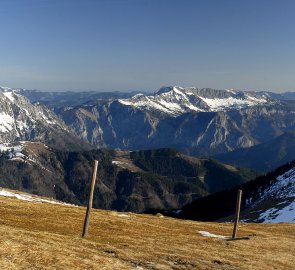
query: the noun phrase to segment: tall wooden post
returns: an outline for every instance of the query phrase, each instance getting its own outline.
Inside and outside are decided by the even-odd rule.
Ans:
[[[235,239],[237,235],[238,225],[240,214],[240,209],[242,194],[242,190],[238,190],[237,197],[236,208],[235,217],[234,226],[233,230],[232,239]]]
[[[95,160],[93,168],[91,184],[90,189],[88,200],[88,203],[85,217],[83,229],[82,236],[84,238],[88,237],[87,236],[88,230],[90,218],[90,214],[92,207],[93,200],[93,196],[95,184],[97,173],[98,162],[99,161]]]

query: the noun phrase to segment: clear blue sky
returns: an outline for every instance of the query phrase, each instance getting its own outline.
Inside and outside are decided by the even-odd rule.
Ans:
[[[143,90],[154,91],[164,85],[172,85],[223,88],[248,89],[267,89],[279,92],[295,90],[295,0],[148,0],[0,0],[0,85],[45,90],[96,90],[103,91],[118,90],[122,91],[135,90]]]

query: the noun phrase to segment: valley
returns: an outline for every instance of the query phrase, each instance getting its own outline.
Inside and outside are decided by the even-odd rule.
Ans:
[[[4,149],[0,155],[0,183],[2,187],[16,189],[40,195],[52,197],[69,203],[80,204],[85,204],[87,195],[92,166],[95,159],[99,160],[98,178],[95,192],[94,207],[99,208],[126,211],[141,212],[153,209],[163,210],[179,208],[195,199],[251,180],[257,175],[254,171],[229,166],[207,158],[200,158],[190,157],[171,149],[164,149],[140,151],[97,150],[72,152],[55,150],[41,143],[22,142],[14,145],[4,144],[0,149]]]

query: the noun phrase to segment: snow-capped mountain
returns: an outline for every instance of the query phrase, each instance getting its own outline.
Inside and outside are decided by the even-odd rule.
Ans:
[[[245,108],[253,106],[269,104],[273,102],[272,100],[264,95],[259,95],[254,92],[247,92],[232,90],[218,90],[206,88],[204,89],[200,89],[192,87],[184,88],[175,86],[173,87],[163,87],[153,95],[138,94],[128,99],[119,99],[119,102],[124,105],[144,110],[154,111],[174,116],[178,116],[187,112],[207,112],[214,111],[212,112],[228,110]]]
[[[24,96],[27,91],[2,88],[0,95],[0,108],[1,119],[0,142],[11,142],[15,140],[32,140],[44,142],[51,146],[53,142],[63,143],[61,141],[72,139],[71,145],[81,146],[74,141],[74,137],[84,140],[96,147],[118,148],[124,150],[148,149],[153,148],[172,147],[193,155],[210,155],[232,151],[239,148],[247,148],[270,140],[290,130],[295,130],[295,119],[294,108],[289,108],[278,101],[274,101],[262,93],[231,90],[224,90],[172,87],[163,87],[153,95],[138,94],[128,98],[114,97],[86,102],[82,95],[83,104],[63,107],[66,103],[67,95],[63,97],[62,104],[58,103],[55,109],[58,116],[50,109],[41,104],[35,99],[33,105]],[[40,102],[44,101],[41,94]],[[69,135],[55,135],[65,133]]]
[[[27,98],[20,94],[20,89],[12,89],[5,87],[0,87],[0,143],[10,143],[16,141],[27,140],[49,142],[54,145],[56,141],[60,141],[63,136],[65,141],[78,140],[73,138],[75,136],[70,133],[70,129],[65,124],[53,111],[41,104],[37,103],[33,105]],[[63,142],[61,145],[65,145]]]
[[[0,88],[0,102],[1,106],[0,113],[0,127],[1,137],[20,138],[29,134],[36,126],[41,124],[54,126],[61,129],[65,127],[55,114],[47,108],[39,104],[33,105],[23,96],[18,93],[18,90],[15,90],[7,88]]]
[[[97,104],[72,107],[59,111],[61,118],[75,131],[76,135],[99,147],[106,147],[130,150],[169,147],[173,147],[191,154],[200,155],[223,153],[237,149],[249,147],[264,142],[295,128],[295,118],[294,113],[281,104],[255,92],[244,92],[240,91],[171,87],[161,89],[153,95],[138,94],[129,99],[115,99],[102,101]]]

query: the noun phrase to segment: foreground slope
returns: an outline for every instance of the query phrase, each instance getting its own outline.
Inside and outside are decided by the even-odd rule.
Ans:
[[[230,270],[235,269],[294,269],[295,259],[293,255],[295,251],[295,224],[268,225],[262,224],[242,224],[238,233],[242,236],[251,235],[250,240],[229,242],[224,239],[207,237],[203,236],[199,231],[207,231],[214,234],[227,236],[231,234],[232,224],[207,223],[177,220],[170,218],[129,213],[123,214],[109,211],[93,210],[88,237],[85,241],[80,238],[85,210],[83,207],[74,207],[35,202],[29,202],[0,196],[0,263],[2,269],[124,269],[199,269],[203,270],[218,269]]]

